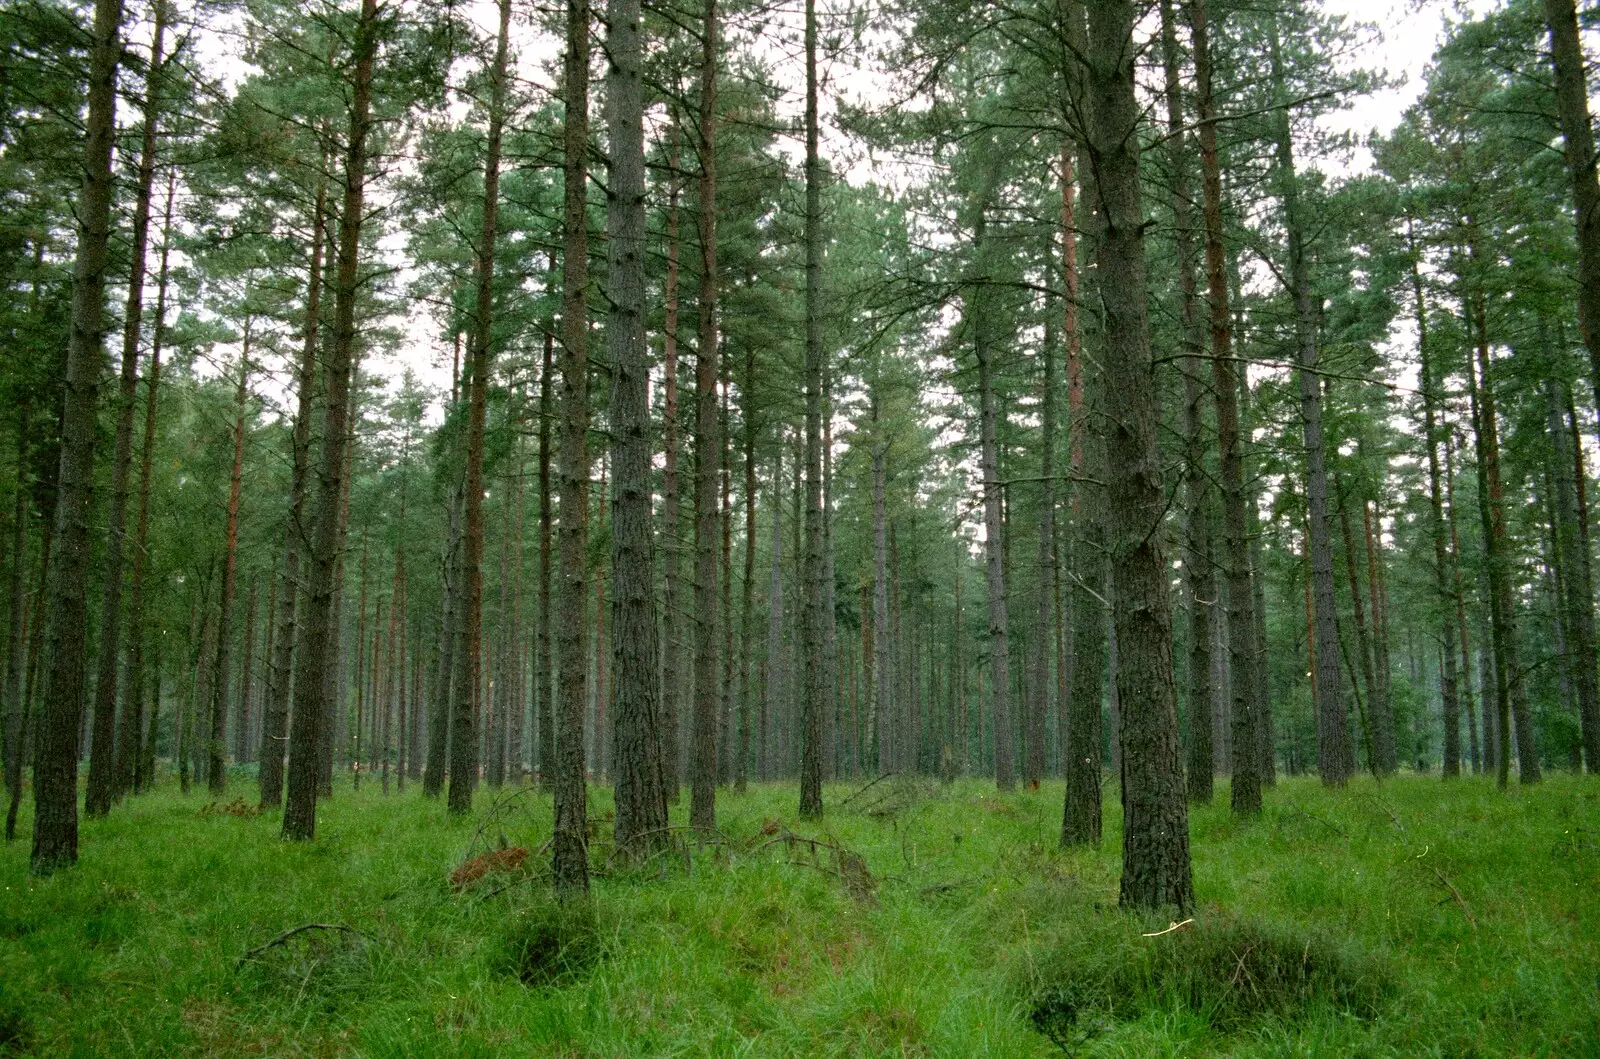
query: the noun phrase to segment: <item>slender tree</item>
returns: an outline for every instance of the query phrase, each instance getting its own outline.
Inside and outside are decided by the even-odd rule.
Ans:
[[[331,704],[327,676],[334,653],[334,609],[338,560],[342,542],[344,485],[347,471],[346,454],[350,415],[350,388],[356,334],[355,305],[360,289],[359,258],[367,169],[374,65],[381,30],[378,0],[363,0],[353,44],[355,63],[353,74],[349,134],[345,155],[343,201],[339,216],[334,325],[324,368],[323,415],[318,478],[314,483],[305,613],[294,677],[295,721],[290,731],[288,793],[283,822],[284,838],[307,841],[315,835],[315,809],[323,732]]]
[[[717,270],[717,97],[719,18],[717,0],[705,0],[700,77],[700,172],[698,194],[698,220],[701,261],[698,295],[698,334],[696,355],[695,581],[694,707],[691,779],[691,826],[704,829],[715,828],[716,744],[718,690],[716,628],[718,593],[717,544],[719,533],[717,486],[717,461],[720,448],[717,393],[718,369]]]
[[[558,893],[571,900],[588,892],[586,773],[584,765],[584,713],[588,690],[586,623],[573,617],[585,613],[587,602],[588,489],[590,466],[587,437],[589,418],[587,351],[588,246],[586,212],[588,131],[590,6],[587,0],[567,0],[564,71],[564,180],[559,501],[560,505],[558,606],[565,616],[557,635],[559,686],[556,693],[553,868]]]

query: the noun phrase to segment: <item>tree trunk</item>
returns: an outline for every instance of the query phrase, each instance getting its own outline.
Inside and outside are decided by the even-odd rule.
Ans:
[[[1497,785],[1503,789],[1508,782],[1513,724],[1516,739],[1520,783],[1531,784],[1541,779],[1520,655],[1515,607],[1510,579],[1510,557],[1505,553],[1509,540],[1500,467],[1500,452],[1493,362],[1487,328],[1487,307],[1484,293],[1475,284],[1468,295],[1468,309],[1475,339],[1477,368],[1468,365],[1469,391],[1474,420],[1480,487],[1480,505],[1489,581],[1491,636],[1495,670],[1497,754]],[[1479,256],[1475,246],[1469,248],[1474,264]]]
[[[774,469],[772,543],[768,601],[767,669],[765,694],[762,705],[761,730],[762,734],[758,778],[769,781],[774,776],[772,745],[775,737],[771,729],[781,712],[781,704],[784,700],[783,614],[782,539],[783,484],[782,465],[783,445],[776,448],[776,461]]]
[[[682,505],[679,466],[679,413],[678,360],[680,244],[680,131],[675,111],[670,131],[666,265],[664,285],[665,323],[663,334],[663,434],[664,460],[661,528],[664,574],[662,638],[663,776],[670,804],[677,804],[681,798],[680,783],[683,772],[681,724],[682,686],[688,673],[683,664],[680,612],[683,608],[681,528]]]
[[[296,413],[292,435],[290,499],[284,534],[283,557],[275,612],[270,619],[275,625],[269,670],[259,777],[261,806],[277,807],[281,802],[290,713],[291,667],[298,633],[297,616],[302,556],[309,543],[304,530],[309,468],[309,451],[316,362],[319,346],[324,238],[327,219],[327,178],[319,178],[313,216],[303,340],[296,368]],[[147,412],[147,437],[152,421]]]
[[[892,771],[892,749],[886,737],[886,723],[894,704],[888,607],[886,501],[886,470],[888,439],[881,435],[879,398],[874,391],[869,397],[874,436],[872,442],[873,533],[874,537],[872,611],[870,652],[864,647],[864,662],[870,665],[868,688],[868,747],[873,754],[879,776]]]
[[[718,508],[716,471],[719,448],[717,410],[718,350],[717,296],[716,151],[718,32],[718,0],[706,0],[702,33],[702,61],[700,75],[700,165],[698,220],[702,263],[698,295],[698,338],[696,355],[695,586],[695,671],[693,753],[691,780],[691,826],[710,830],[715,827],[717,677],[716,636]]]
[[[235,395],[235,422],[233,430],[233,454],[224,538],[222,583],[220,587],[216,661],[210,708],[210,736],[208,746],[208,787],[211,794],[219,798],[225,792],[227,753],[226,730],[232,686],[231,648],[232,644],[232,616],[237,577],[239,514],[241,497],[252,321],[247,317],[245,321],[238,382]]]
[[[82,189],[75,208],[78,236],[72,288],[71,324],[64,380],[65,394],[60,428],[61,450],[57,488],[56,551],[48,574],[44,648],[50,663],[35,755],[35,816],[30,871],[39,876],[76,863],[78,830],[77,787],[79,730],[86,690],[87,589],[92,557],[91,526],[98,393],[104,358],[104,297],[113,192],[111,165],[115,126],[116,77],[121,47],[122,0],[95,0],[88,77]]]
[[[36,646],[36,631],[41,627],[46,603],[47,573],[50,568],[55,522],[52,510],[41,510],[41,543],[35,581],[37,585],[32,611],[28,621],[29,637],[27,670],[24,682],[18,748],[25,755],[33,740],[33,763],[36,771],[38,763],[37,737],[31,729],[38,723],[33,706],[33,694],[42,653]],[[11,787],[6,821],[5,842],[15,841],[16,825],[22,796],[22,767],[19,761],[15,784]],[[48,508],[49,500],[40,506]]]
[[[116,718],[127,507],[141,327],[152,190],[156,161],[160,90],[167,5],[159,0],[153,6],[153,33],[150,59],[144,88],[143,139],[137,174],[132,230],[130,268],[123,326],[122,356],[114,433],[112,470],[103,573],[97,675],[92,721],[93,729],[85,803],[86,816],[104,817],[119,792],[116,774]]]
[[[751,749],[752,700],[752,656],[754,640],[754,602],[757,474],[755,460],[756,423],[755,418],[755,345],[747,343],[744,367],[744,381],[741,391],[743,428],[745,545],[741,610],[740,709],[738,744],[734,769],[735,793],[744,794],[747,788]]]
[[[1589,109],[1584,56],[1574,0],[1543,0],[1543,13],[1550,37],[1556,102],[1564,143],[1566,164],[1573,191],[1577,247],[1578,315],[1583,338],[1590,354],[1594,385],[1600,390],[1600,177],[1597,173],[1596,147]]]
[[[118,746],[118,790],[122,793],[143,789],[144,731],[141,708],[144,700],[144,665],[145,631],[144,609],[149,527],[149,506],[164,331],[175,182],[175,172],[169,173],[164,211],[163,238],[158,273],[156,305],[146,383],[139,485],[127,613],[128,654],[124,698],[122,731]]]
[[[645,159],[643,131],[641,0],[608,0],[606,51],[610,61],[607,85],[610,175],[608,194],[609,311],[607,328],[613,382],[609,420],[614,482],[612,505],[614,726],[615,841],[619,850],[638,856],[665,845],[667,823],[666,736],[658,683],[651,498],[651,457],[646,344],[645,237]]]
[[[967,322],[972,331],[979,372],[981,461],[983,484],[986,568],[987,574],[989,651],[993,690],[994,763],[997,790],[1010,792],[1014,787],[1013,723],[1010,706],[1009,622],[1004,556],[1004,530],[1002,514],[1003,487],[999,476],[998,427],[992,350],[989,332],[989,293],[986,284],[979,284],[968,292]],[[977,205],[973,241],[975,252],[981,256],[987,249],[985,237],[992,177],[986,177]]]
[[[240,670],[240,689],[235,714],[234,757],[237,762],[244,763],[250,761],[253,723],[252,697],[257,587],[256,580],[252,575],[247,593],[246,620],[244,631],[244,655]]]
[[[827,673],[823,661],[822,455],[821,450],[822,386],[823,375],[819,307],[822,250],[821,215],[821,165],[819,157],[818,89],[816,64],[817,36],[815,0],[805,0],[805,199],[804,238],[805,248],[804,333],[805,537],[802,620],[803,670],[799,818],[813,820],[822,816],[822,714]]]
[[[448,809],[453,816],[471,812],[477,745],[473,713],[482,655],[482,563],[484,546],[483,475],[487,389],[493,343],[495,251],[499,200],[498,187],[507,80],[510,0],[499,0],[499,27],[493,69],[487,134],[482,225],[475,263],[476,299],[470,358],[470,384],[464,512],[463,650],[452,673],[456,688],[452,725]]]
[[[539,555],[538,624],[536,632],[534,677],[536,685],[535,707],[537,714],[539,783],[547,790],[553,790],[557,764],[555,745],[555,699],[552,686],[552,644],[551,615],[553,513],[551,485],[551,431],[554,397],[554,321],[547,324],[543,348],[540,382],[538,442],[539,509]],[[551,272],[556,270],[552,253]]]
[[[1250,816],[1261,812],[1260,773],[1256,725],[1259,709],[1253,672],[1255,661],[1253,598],[1250,576],[1247,503],[1243,471],[1243,444],[1239,430],[1238,378],[1248,367],[1236,365],[1232,342],[1231,320],[1222,234],[1220,166],[1216,138],[1208,33],[1204,0],[1194,0],[1195,53],[1202,104],[1200,110],[1209,294],[1211,301],[1212,360],[1216,407],[1223,525],[1222,564],[1227,596],[1226,634],[1231,693],[1231,806],[1235,815]]]
[[[1438,418],[1440,380],[1436,378],[1431,359],[1427,310],[1424,298],[1418,255],[1408,217],[1407,238],[1411,253],[1410,272],[1418,328],[1419,382],[1424,409],[1424,439],[1427,450],[1429,482],[1430,532],[1433,550],[1435,589],[1441,611],[1440,697],[1443,726],[1442,775],[1445,779],[1459,777],[1461,769],[1460,712],[1457,669],[1454,554],[1449,545],[1449,530],[1445,519],[1439,451]]]
[[[1160,524],[1165,505],[1157,446],[1156,396],[1150,348],[1137,130],[1139,111],[1134,84],[1134,5],[1128,0],[1095,0],[1089,5],[1091,151],[1098,165],[1096,185],[1104,228],[1095,257],[1106,322],[1105,391],[1110,430],[1107,439],[1107,525],[1119,662],[1116,672],[1124,713],[1121,733],[1124,819],[1122,906],[1143,909],[1174,906],[1181,911],[1193,906],[1185,796],[1172,668],[1172,634]]]
[[[338,239],[334,327],[325,365],[323,426],[319,458],[320,473],[312,499],[310,560],[301,658],[294,677],[295,722],[291,730],[287,804],[283,820],[284,838],[306,841],[314,837],[319,749],[329,701],[326,677],[335,640],[332,623],[342,524],[342,501],[350,411],[350,388],[356,332],[355,302],[360,290],[358,267],[363,211],[374,60],[378,45],[379,11],[377,0],[362,0],[361,16],[356,31],[352,107]]]
[[[559,543],[559,609],[570,618],[562,622],[557,634],[559,688],[556,695],[555,802],[553,866],[556,888],[565,900],[580,897],[588,892],[586,777],[584,763],[584,712],[588,689],[586,625],[570,617],[585,614],[587,599],[588,483],[590,467],[587,439],[590,416],[588,395],[587,334],[588,243],[586,221],[590,30],[589,0],[568,0],[566,11],[566,51],[564,61],[564,173],[560,464],[558,482],[561,516]]]
[[[19,798],[22,779],[24,719],[22,678],[27,637],[26,578],[30,485],[28,462],[31,413],[31,405],[26,394],[18,407],[17,438],[17,460],[8,593],[8,631],[4,680],[4,773],[6,790],[13,800]]]
[[[1322,418],[1322,399],[1319,370],[1318,310],[1311,288],[1309,255],[1305,247],[1287,110],[1277,120],[1276,165],[1285,220],[1291,294],[1294,302],[1300,403],[1306,463],[1306,490],[1312,574],[1312,610],[1316,649],[1316,673],[1318,712],[1318,769],[1325,786],[1344,786],[1354,768],[1339,677],[1339,645],[1333,569],[1331,515],[1328,509],[1328,488]],[[1277,29],[1273,21],[1271,42],[1275,85],[1282,86],[1282,75],[1279,71]]]
[[[1554,485],[1557,566],[1561,574],[1564,592],[1559,604],[1564,610],[1569,634],[1568,657],[1576,693],[1584,758],[1590,773],[1600,771],[1600,680],[1596,673],[1594,604],[1590,558],[1584,538],[1575,488],[1582,477],[1582,457],[1571,449],[1560,382],[1548,376],[1543,381],[1547,403],[1547,428],[1555,460]]]
[[[1382,775],[1392,775],[1398,767],[1396,727],[1390,685],[1391,662],[1383,584],[1383,566],[1375,523],[1380,523],[1380,517],[1373,514],[1376,503],[1362,502],[1362,509],[1367,570],[1367,586],[1372,624],[1372,652],[1375,696],[1373,700],[1374,751],[1378,772]]]
[[[1205,336],[1198,303],[1197,260],[1188,158],[1191,149],[1185,129],[1181,76],[1181,61],[1172,0],[1162,0],[1161,11],[1171,190],[1178,269],[1179,313],[1186,356],[1182,364],[1184,413],[1184,533],[1188,543],[1183,565],[1189,612],[1189,652],[1186,695],[1188,736],[1187,759],[1187,796],[1192,803],[1209,804],[1213,798],[1210,690],[1212,619],[1216,591],[1210,533],[1211,497],[1205,463],[1205,388],[1203,374]],[[1212,142],[1206,161],[1217,165],[1214,126],[1208,125]],[[1209,208],[1212,185],[1207,168],[1204,204]],[[1206,211],[1207,248],[1211,245],[1210,211]],[[1216,186],[1220,221],[1220,179]],[[1206,44],[1203,30],[1198,39]]]
[[[1076,171],[1088,209],[1080,212],[1074,197],[1072,155],[1063,148],[1063,284],[1068,296],[1064,318],[1070,473],[1072,481],[1071,516],[1075,531],[1067,566],[1073,572],[1067,649],[1064,757],[1065,783],[1061,845],[1098,847],[1102,836],[1102,701],[1104,697],[1106,610],[1095,586],[1106,585],[1104,487],[1104,448],[1100,434],[1089,429],[1094,413],[1102,410],[1102,379],[1094,379],[1092,412],[1083,356],[1080,305],[1082,288],[1078,242],[1080,229],[1097,234],[1100,224],[1093,207],[1094,167],[1086,143],[1079,143]],[[1070,7],[1067,36],[1080,55],[1087,49],[1084,7],[1076,2]],[[1080,66],[1073,65],[1071,82],[1077,104],[1085,103]]]
[[[1342,476],[1335,472],[1335,488],[1339,495],[1339,517],[1345,555],[1345,565],[1350,592],[1360,678],[1366,694],[1368,709],[1362,711],[1366,725],[1368,765],[1375,778],[1383,775],[1376,749],[1377,738],[1373,723],[1373,715],[1378,694],[1373,663],[1373,651],[1357,568],[1356,545],[1352,532],[1348,506],[1352,498],[1344,489]]]

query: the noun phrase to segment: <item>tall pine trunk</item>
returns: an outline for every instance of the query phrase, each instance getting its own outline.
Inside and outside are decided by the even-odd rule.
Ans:
[[[1185,700],[1188,714],[1187,791],[1190,802],[1209,805],[1213,797],[1213,784],[1210,691],[1212,625],[1216,590],[1211,543],[1211,495],[1205,463],[1205,388],[1204,379],[1205,335],[1198,302],[1198,265],[1188,158],[1191,149],[1185,129],[1180,55],[1172,0],[1161,0],[1162,42],[1174,224],[1177,255],[1180,323],[1186,356],[1182,364],[1184,423],[1184,534],[1188,542],[1183,564],[1189,614],[1189,653]],[[1217,164],[1214,141],[1208,162]],[[1220,184],[1216,187],[1220,221]]]
[[[1416,247],[1411,238],[1411,227],[1408,218],[1407,235],[1411,252],[1410,273],[1418,328],[1419,382],[1424,409],[1424,437],[1428,462],[1430,536],[1433,550],[1435,590],[1440,610],[1440,638],[1442,645],[1440,661],[1440,696],[1443,728],[1442,776],[1447,779],[1459,776],[1461,771],[1460,706],[1457,669],[1454,553],[1449,544],[1449,528],[1445,520],[1438,425],[1440,399],[1439,390],[1440,380],[1434,371],[1429,340],[1429,324]]]
[[[47,576],[44,652],[49,661],[37,741],[34,772],[35,812],[30,871],[40,876],[76,863],[78,830],[77,789],[80,720],[85,702],[87,670],[87,594],[92,555],[91,526],[98,392],[104,365],[104,298],[113,195],[112,169],[117,71],[121,47],[122,0],[95,0],[88,72],[82,187],[74,212],[79,226],[72,287],[71,323],[65,368],[54,555]]]
[[[822,722],[827,674],[824,662],[823,607],[822,474],[821,431],[823,369],[818,299],[821,285],[821,168],[818,139],[817,30],[815,0],[805,0],[806,130],[804,240],[805,244],[804,335],[805,370],[804,399],[805,460],[804,564],[802,621],[803,675],[799,814],[802,819],[818,819],[822,814]]]
[[[115,741],[127,505],[132,457],[132,444],[151,202],[157,154],[157,129],[167,4],[159,0],[153,6],[153,31],[150,60],[144,88],[143,137],[137,175],[132,230],[130,271],[123,325],[122,356],[114,433],[112,470],[104,560],[97,677],[92,721],[93,729],[85,803],[86,816],[105,816],[118,793]]]
[[[354,42],[355,63],[350,127],[344,171],[344,188],[339,227],[335,296],[334,331],[325,363],[323,424],[318,479],[314,484],[306,598],[300,658],[294,674],[295,720],[290,732],[288,794],[283,821],[284,838],[309,841],[315,835],[315,807],[323,734],[331,705],[327,677],[337,641],[333,620],[341,537],[351,381],[356,333],[355,302],[360,290],[358,268],[365,188],[374,60],[378,44],[379,10],[377,0],[363,0]]]
[[[683,765],[681,742],[682,685],[689,674],[683,662],[680,614],[683,608],[681,529],[682,505],[679,466],[680,435],[678,371],[680,239],[680,132],[675,115],[670,135],[666,261],[664,285],[663,376],[663,437],[664,459],[661,531],[664,573],[662,637],[663,775],[670,804],[678,804]]]
[[[1114,425],[1107,435],[1107,518],[1114,622],[1119,653],[1115,675],[1123,709],[1121,731],[1124,828],[1121,904],[1129,908],[1192,907],[1194,899],[1189,857],[1187,817],[1172,662],[1172,634],[1160,524],[1165,506],[1157,444],[1156,392],[1150,347],[1137,129],[1139,113],[1134,84],[1134,4],[1128,0],[1094,0],[1089,6],[1089,99],[1091,151],[1098,165],[1096,186],[1104,231],[1095,251],[1099,291],[1105,314],[1105,387],[1107,420]]]
[[[717,484],[717,460],[721,447],[718,435],[717,392],[718,373],[716,171],[718,28],[718,0],[706,0],[701,34],[702,52],[699,101],[700,163],[698,222],[701,262],[698,297],[698,332],[696,356],[695,489],[695,584],[694,705],[691,777],[691,826],[707,829],[715,828],[716,742],[718,690],[716,627],[718,592],[717,544],[719,535]]]
[[[233,610],[237,578],[239,522],[248,391],[249,363],[252,321],[247,317],[245,322],[238,380],[235,395],[235,421],[233,429],[233,451],[224,535],[222,583],[220,587],[217,650],[210,715],[210,734],[208,746],[208,788],[211,794],[221,797],[226,788],[226,728],[232,684],[231,659]]]
[[[615,838],[618,849],[637,855],[662,847],[667,837],[666,743],[658,681],[651,499],[651,454],[646,344],[645,237],[645,159],[643,131],[641,0],[608,0],[606,51],[610,61],[607,83],[610,178],[608,190],[609,313],[607,326],[613,382],[609,420],[614,483],[612,505],[614,711],[615,739],[612,772],[616,801]]]
[[[476,771],[477,743],[473,713],[482,655],[482,567],[485,529],[483,509],[486,406],[494,320],[494,279],[499,197],[498,190],[506,93],[511,0],[499,0],[499,27],[493,67],[484,170],[484,191],[481,229],[475,264],[476,298],[470,357],[470,386],[464,503],[464,594],[462,598],[463,649],[452,674],[457,689],[453,704],[448,812],[456,816],[470,812]]]
[[[1520,655],[1519,633],[1510,575],[1509,539],[1501,471],[1496,382],[1488,330],[1486,296],[1476,282],[1469,287],[1467,307],[1476,352],[1476,371],[1468,364],[1469,394],[1474,420],[1483,537],[1488,571],[1490,634],[1494,666],[1496,755],[1497,785],[1503,789],[1508,783],[1513,731],[1515,735],[1520,782],[1528,785],[1541,779]],[[1476,245],[1470,247],[1473,264],[1479,263]]]
[[[552,640],[551,617],[553,520],[551,481],[552,448],[551,438],[554,403],[554,321],[547,323],[543,348],[540,381],[538,443],[539,535],[539,572],[534,670],[539,782],[546,790],[553,790],[556,765],[555,742],[555,702],[552,685]],[[551,270],[553,275],[556,266],[552,255]]]
[[[989,313],[990,295],[986,283],[978,283],[968,290],[967,319],[973,336],[979,374],[981,468],[983,491],[988,606],[989,652],[993,695],[992,708],[995,781],[998,790],[1009,791],[1015,787],[1009,646],[1009,624],[1002,502],[1004,487],[999,475],[998,419]],[[972,246],[980,257],[988,249],[985,237],[993,174],[988,176],[978,198]]]
[[[557,891],[568,900],[588,892],[586,774],[584,764],[584,714],[588,689],[587,627],[577,616],[585,614],[587,602],[588,491],[590,466],[587,438],[590,416],[588,393],[587,342],[588,239],[586,221],[590,31],[589,0],[568,0],[566,11],[566,50],[564,62],[564,172],[561,382],[559,496],[560,505],[558,606],[565,616],[557,635],[559,686],[555,698],[555,741],[553,869]]]
[[[1331,515],[1328,508],[1328,481],[1323,430],[1319,356],[1319,312],[1311,287],[1309,254],[1305,246],[1288,114],[1286,110],[1277,118],[1275,162],[1289,257],[1289,286],[1294,305],[1298,380],[1305,456],[1308,529],[1312,571],[1312,622],[1316,644],[1317,728],[1318,769],[1324,785],[1343,786],[1354,768],[1339,672],[1339,646],[1334,583]],[[1273,21],[1271,42],[1275,88],[1281,90],[1282,76],[1279,70],[1277,28]]]
[[[319,178],[312,214],[311,254],[307,282],[303,339],[295,371],[296,410],[291,439],[291,484],[275,613],[269,618],[275,625],[269,669],[259,776],[261,806],[278,807],[281,803],[289,727],[293,654],[299,631],[297,620],[302,561],[309,541],[304,537],[316,363],[319,346],[324,238],[327,221],[327,179]]]

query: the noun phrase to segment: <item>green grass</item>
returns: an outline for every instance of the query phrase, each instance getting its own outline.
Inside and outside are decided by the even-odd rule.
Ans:
[[[1233,822],[1225,794],[1190,817],[1198,908],[1194,925],[1156,938],[1143,936],[1167,926],[1116,912],[1119,853],[1115,791],[1108,790],[1107,841],[1100,852],[1057,852],[1061,786],[997,797],[984,781],[878,787],[813,827],[796,824],[794,787],[721,795],[718,818],[731,845],[687,850],[596,879],[592,913],[576,920],[551,908],[545,880],[493,878],[458,896],[446,879],[472,847],[483,816],[450,822],[437,802],[344,787],[321,810],[315,844],[281,843],[278,816],[197,815],[208,798],[165,787],[83,827],[80,866],[48,880],[26,876],[27,842],[0,850],[0,1053],[97,1055],[877,1055],[1042,1056],[1063,1054],[1036,1022],[1082,1056],[1600,1055],[1600,784],[1561,775],[1535,789],[1499,795],[1488,781],[1403,778],[1326,793],[1313,780],[1281,782],[1259,822]],[[540,847],[552,830],[548,796],[524,795],[475,841]],[[863,857],[870,880],[850,862],[761,835],[777,819],[801,835],[827,837]],[[306,923],[343,923],[361,933],[310,931],[239,965],[239,956],[289,928]],[[595,790],[590,812],[605,815],[611,794]],[[860,813],[884,793],[890,816]],[[240,773],[229,793],[250,796],[254,784]],[[854,788],[840,784],[825,792],[834,807]]]

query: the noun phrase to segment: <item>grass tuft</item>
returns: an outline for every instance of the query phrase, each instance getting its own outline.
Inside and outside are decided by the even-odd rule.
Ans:
[[[1118,915],[1101,917],[1087,929],[1075,932],[1046,958],[1045,985],[1034,992],[1029,1015],[1034,1027],[1065,1049],[1117,1022],[1137,1021],[1152,1012],[1189,1011],[1220,1031],[1231,1032],[1265,1019],[1298,1024],[1313,1012],[1376,1017],[1394,981],[1386,961],[1324,931],[1260,920],[1225,917],[1196,920],[1168,933],[1156,934],[1137,919]]]
[[[535,988],[574,984],[586,979],[602,958],[602,946],[593,910],[586,904],[563,905],[551,899],[537,899],[512,914],[496,941],[497,949],[494,964],[497,970]]]

